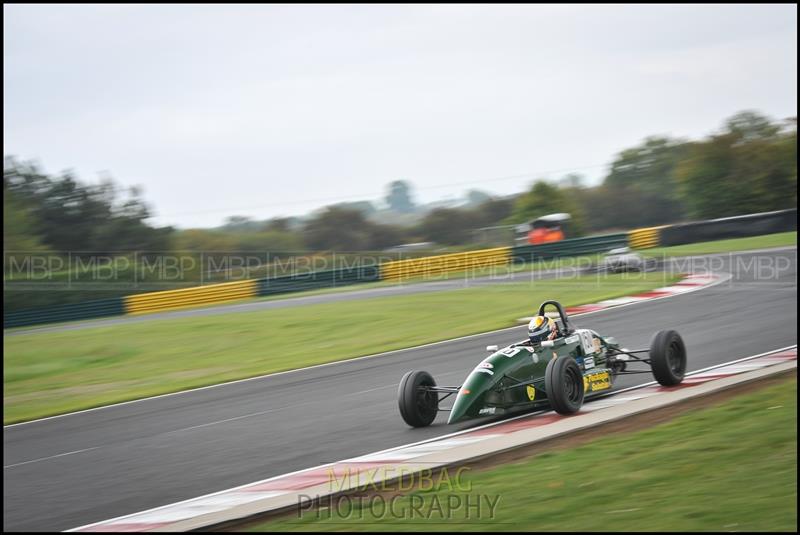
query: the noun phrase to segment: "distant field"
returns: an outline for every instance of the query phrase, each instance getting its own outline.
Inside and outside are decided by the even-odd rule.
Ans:
[[[795,377],[777,385],[736,397],[711,408],[690,412],[667,423],[641,431],[599,438],[573,449],[548,451],[519,462],[467,473],[462,484],[454,490],[443,485],[400,497],[394,506],[395,515],[378,505],[350,510],[345,506],[322,511],[318,521],[313,511],[251,526],[249,531],[521,531],[702,532],[797,531],[797,383]],[[473,507],[471,519],[466,517],[466,507],[439,514],[432,504],[445,504],[455,495],[464,502],[468,494],[476,504],[479,495],[497,502],[493,519],[486,504],[480,517]],[[421,513],[415,519],[410,512],[415,503]]]
[[[514,325],[516,318],[531,314],[536,303],[553,298],[568,306],[640,292],[673,282],[676,278],[657,273],[649,273],[515,283],[410,295],[311,305],[300,307],[115,325],[81,330],[4,337],[4,423],[8,423],[131,399],[417,345]]]
[[[497,266],[466,271],[445,273],[433,276],[405,279],[401,282],[393,281],[378,281],[347,285],[336,287],[296,292],[233,301],[222,304],[224,306],[257,301],[268,301],[358,291],[399,285],[460,279],[466,280],[487,276],[501,277],[514,273],[572,267],[580,269],[595,265],[602,259],[603,254],[598,253],[508,266]],[[797,239],[797,232],[782,233],[746,238],[706,242],[668,247],[663,247],[640,250],[642,254],[649,257],[673,256],[682,256],[728,252],[796,245]],[[206,304],[187,308],[205,308],[210,305]],[[28,329],[32,327],[19,327],[18,329]]]
[[[797,245],[797,231],[742,238],[703,242],[677,246],[661,247],[639,250],[643,255],[652,257],[663,256],[673,257],[753,250]],[[599,253],[567,257],[509,266],[495,266],[487,268],[456,272],[445,273],[426,277],[415,277],[403,280],[403,284],[441,280],[464,279],[491,276],[502,276],[509,273],[523,272],[537,270],[557,269],[567,267],[585,268],[598,263],[605,254]],[[399,284],[394,281],[380,281],[359,285],[274,296],[269,299],[347,291]]]
[[[652,248],[642,251],[648,256],[682,256],[731,252],[762,249],[797,245],[797,231],[787,232],[751,237],[695,243],[677,246]]]

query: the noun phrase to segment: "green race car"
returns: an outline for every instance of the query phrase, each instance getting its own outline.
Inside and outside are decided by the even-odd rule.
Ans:
[[[398,393],[400,413],[407,424],[414,427],[423,427],[431,424],[439,411],[449,411],[448,424],[484,416],[495,416],[549,407],[562,415],[578,412],[585,400],[605,393],[612,388],[615,378],[622,374],[651,373],[660,384],[667,386],[679,384],[683,379],[687,362],[685,344],[675,330],[661,330],[654,335],[648,349],[629,350],[621,347],[614,338],[603,336],[592,330],[574,328],[561,305],[555,301],[545,301],[529,325],[529,339],[498,350],[497,346],[488,346],[492,354],[476,366],[460,387],[438,387],[432,376],[424,371],[409,371],[401,380]],[[439,408],[440,402],[455,395],[455,401],[450,409]],[[634,363],[649,364],[650,370],[629,370],[628,366]],[[558,321],[549,318],[545,311],[548,306],[556,308]]]

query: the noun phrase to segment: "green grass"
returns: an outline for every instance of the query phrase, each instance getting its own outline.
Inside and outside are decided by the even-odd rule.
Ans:
[[[797,231],[787,232],[751,237],[704,242],[668,247],[659,247],[640,251],[646,256],[686,256],[691,255],[721,253],[762,249],[786,246],[797,246]]]
[[[4,423],[11,423],[121,401],[407,347],[515,325],[516,318],[533,313],[536,305],[546,299],[558,299],[567,306],[621,296],[668,284],[676,280],[658,273],[649,273],[503,284],[429,293],[310,305],[301,307],[133,323],[60,332],[22,334],[4,338]],[[464,358],[482,358],[482,348],[476,348],[475,354]]]
[[[797,531],[797,384],[795,378],[774,386],[734,398],[714,407],[688,413],[672,421],[643,430],[599,438],[574,449],[545,452],[525,460],[469,473],[459,483],[452,469],[445,481],[452,485],[400,496],[393,509],[398,514],[383,513],[380,504],[350,510],[347,502],[322,512],[318,520],[314,510],[251,526],[249,531],[412,531],[754,531]],[[493,519],[485,506],[481,518],[467,518],[464,510],[435,512],[428,520],[410,515],[414,503],[425,516],[435,502],[447,504],[450,496],[485,496],[497,502]]]

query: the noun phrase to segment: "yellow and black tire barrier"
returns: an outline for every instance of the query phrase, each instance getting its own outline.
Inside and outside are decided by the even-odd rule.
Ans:
[[[157,312],[208,304],[215,304],[254,297],[258,296],[258,279],[247,280],[174,290],[162,291],[125,296],[125,310],[127,314],[137,314]]]
[[[392,261],[381,264],[381,280],[403,280],[418,277],[435,276],[446,273],[481,269],[509,264],[511,256],[511,247],[502,247],[477,251],[472,251],[404,260]]]
[[[642,228],[633,230],[628,233],[628,240],[630,248],[639,249],[657,247],[660,243],[660,239],[661,229],[665,228],[665,226],[655,226],[657,227]]]

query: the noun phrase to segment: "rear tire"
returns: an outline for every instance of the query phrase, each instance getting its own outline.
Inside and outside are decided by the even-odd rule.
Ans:
[[[548,362],[545,374],[545,386],[547,397],[553,409],[560,414],[572,414],[578,411],[583,404],[585,391],[582,372],[574,359],[565,354]]]
[[[663,386],[673,386],[681,383],[685,375],[687,359],[685,345],[680,335],[675,330],[663,330],[656,333],[651,340],[649,357],[653,376]]]
[[[398,399],[400,412],[403,419],[407,424],[413,427],[425,427],[432,423],[438,412],[438,393],[425,390],[419,387],[436,387],[435,379],[426,371],[408,371],[401,380],[398,391]]]

